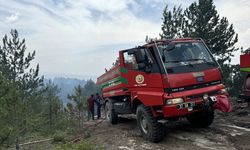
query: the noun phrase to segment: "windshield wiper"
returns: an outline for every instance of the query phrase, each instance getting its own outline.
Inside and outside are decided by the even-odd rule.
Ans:
[[[184,61],[174,60],[172,61],[165,61],[165,63],[179,63]]]
[[[195,61],[204,60],[202,61],[207,62],[206,59],[194,58],[196,59],[188,59],[184,61]]]
[[[185,60],[186,62],[191,61],[197,61],[201,60],[210,65],[216,66],[215,65],[215,63],[213,62],[208,61],[205,59],[200,58],[196,58],[194,59],[189,59]]]
[[[164,63],[184,63],[184,65],[189,65],[187,66],[193,67],[193,65],[184,61],[176,60],[172,60],[174,61],[167,61]]]

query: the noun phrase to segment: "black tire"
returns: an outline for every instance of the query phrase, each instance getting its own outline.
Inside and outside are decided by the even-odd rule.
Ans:
[[[209,126],[213,123],[214,117],[214,111],[201,111],[203,112],[199,112],[191,114],[188,117],[187,115],[187,119],[192,126],[201,128],[205,128]]]
[[[153,117],[150,107],[147,107],[141,104],[137,108],[136,114],[137,116],[137,123],[140,130],[144,139],[148,140],[152,142],[159,142],[164,138],[165,134],[165,132],[163,124],[158,122],[156,118]]]
[[[107,103],[106,101],[105,108],[106,119],[112,124],[113,124],[113,125],[118,123],[118,116],[114,109],[112,109],[111,104],[112,103],[108,101]]]

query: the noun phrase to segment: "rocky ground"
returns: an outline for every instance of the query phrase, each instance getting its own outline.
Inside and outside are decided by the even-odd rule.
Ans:
[[[111,150],[163,150],[167,149],[180,150],[205,150],[209,149],[222,150],[245,150],[250,149],[250,108],[247,108],[245,104],[236,104],[232,113],[226,114],[216,111],[216,114],[214,122],[210,127],[203,129],[199,129],[191,127],[185,118],[178,121],[166,123],[167,134],[163,141],[159,143],[153,143],[143,140],[138,128],[137,127],[135,116],[124,116],[119,118],[119,123],[116,125],[112,125],[107,122],[102,120],[91,122],[89,124],[98,124],[93,126],[89,129],[90,135],[88,139],[91,143],[95,143],[104,147],[104,149]]]

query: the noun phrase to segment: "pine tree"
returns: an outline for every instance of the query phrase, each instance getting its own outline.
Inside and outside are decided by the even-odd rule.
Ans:
[[[89,96],[98,92],[99,92],[100,88],[99,90],[98,88],[94,81],[90,79],[88,80],[87,81],[83,88],[84,92],[86,95],[86,96],[90,97]]]
[[[9,144],[12,139],[13,141],[13,134],[15,134],[15,122],[12,120],[15,119],[15,113],[17,106],[18,108],[18,103],[17,103],[14,101],[15,97],[13,96],[17,95],[17,92],[12,84],[7,82],[7,80],[3,77],[1,73],[0,74],[0,148],[1,150],[1,146],[5,144]]]
[[[168,4],[163,11],[163,16],[162,21],[163,19],[163,23],[161,28],[162,32],[160,35],[161,39],[167,39],[180,38],[184,36],[182,31],[184,30],[184,22],[185,20],[183,10],[180,5],[179,7],[174,6],[173,10],[171,12],[168,8]]]
[[[35,50],[31,53],[27,53],[27,55],[25,55],[26,49],[25,39],[21,40],[18,36],[18,34],[17,30],[11,30],[11,34],[12,38],[8,38],[6,34],[2,40],[3,42],[3,46],[0,46],[0,70],[5,78],[14,83],[17,88],[24,91],[29,92],[30,92],[40,86],[43,80],[38,75],[39,71],[39,67],[38,63],[35,69],[34,69],[30,67],[32,60],[34,60],[35,54]]]
[[[166,6],[164,10],[163,15],[165,17],[161,18],[163,19],[163,23],[162,28],[161,27],[163,33],[159,36],[163,39],[171,39],[181,37],[183,36],[183,33],[181,32],[183,28],[184,19],[183,10],[180,5],[178,8],[175,6],[174,5],[173,12],[169,11],[168,10],[168,6]]]
[[[54,85],[50,80],[43,88],[43,92],[42,92],[45,103],[43,103],[43,109],[45,112],[43,113],[47,114],[45,116],[46,123],[48,121],[49,128],[53,130],[54,128],[55,130],[56,125],[58,122],[60,117],[63,112],[63,106],[62,102],[59,97],[58,95],[60,91],[57,85]]]
[[[68,107],[71,108],[71,111],[74,111],[76,116],[78,120],[78,125],[80,130],[81,127],[83,127],[84,114],[84,110],[86,110],[86,98],[84,94],[83,87],[82,87],[79,85],[75,87],[74,92],[72,95],[68,95],[68,99],[72,101],[70,103],[72,102],[73,104],[68,104]],[[73,109],[72,107],[73,105]]]
[[[37,103],[39,93],[38,91],[43,79],[38,76],[39,68],[38,64],[34,70],[31,66],[31,64],[34,59],[35,55],[35,51],[32,53],[26,53],[26,48],[25,39],[20,40],[17,30],[11,30],[11,39],[6,34],[3,38],[3,42],[0,47],[0,73],[3,78],[7,84],[11,85],[11,87],[14,91],[11,96],[11,98],[7,101],[5,101],[5,105],[8,105],[8,113],[7,111],[8,116],[8,120],[5,122],[7,126],[11,127],[12,133],[11,131],[12,137],[16,136],[19,134],[23,134],[30,130],[29,127],[33,126],[31,118],[31,113],[35,111],[32,105]]]

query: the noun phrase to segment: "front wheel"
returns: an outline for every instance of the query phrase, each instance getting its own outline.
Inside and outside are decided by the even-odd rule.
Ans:
[[[106,101],[105,109],[106,119],[112,124],[117,124],[118,122],[118,116],[114,109],[112,109],[111,105],[112,105],[110,101],[108,101],[107,103]]]
[[[144,139],[154,142],[158,142],[160,141],[164,138],[165,134],[163,124],[158,122],[157,119],[154,118],[151,111],[150,107],[147,107],[141,104],[137,108],[136,114],[137,116],[137,123]]]
[[[192,125],[195,127],[197,127],[204,128],[209,126],[213,123],[214,117],[214,111],[212,110],[210,111],[204,111],[191,114],[188,117],[187,115],[187,119],[190,123]]]

